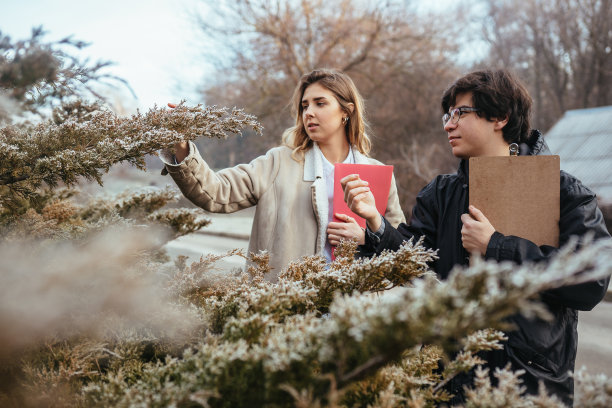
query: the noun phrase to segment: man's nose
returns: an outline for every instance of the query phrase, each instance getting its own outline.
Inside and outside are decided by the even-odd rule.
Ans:
[[[452,129],[456,128],[457,124],[458,123],[453,123],[453,121],[449,119],[444,126],[444,130],[447,132],[451,131]]]

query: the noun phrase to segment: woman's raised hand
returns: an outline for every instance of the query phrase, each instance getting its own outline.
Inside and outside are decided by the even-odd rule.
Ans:
[[[189,153],[189,148],[188,143],[187,141],[183,141],[175,144],[174,147],[175,151],[175,155],[177,163],[181,163],[187,156]],[[172,103],[167,103],[167,106],[172,109],[176,108],[177,106],[176,104]]]
[[[370,190],[368,182],[360,179],[358,174],[350,174],[341,179],[341,183],[344,193],[344,200],[352,211],[356,214],[366,219],[366,221],[371,230],[376,231],[380,228],[381,221],[380,216],[376,207],[374,196]]]

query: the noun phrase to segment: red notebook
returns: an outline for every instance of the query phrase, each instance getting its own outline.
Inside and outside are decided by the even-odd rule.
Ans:
[[[336,163],[334,173],[334,187],[333,210],[334,214],[339,213],[348,215],[354,218],[362,228],[366,227],[366,220],[352,212],[344,201],[344,193],[340,181],[344,177],[351,174],[359,174],[360,178],[368,182],[370,189],[374,195],[377,209],[380,214],[385,215],[391,183],[393,171],[393,166],[387,165],[353,164]],[[341,221],[334,216],[333,221],[337,222]]]

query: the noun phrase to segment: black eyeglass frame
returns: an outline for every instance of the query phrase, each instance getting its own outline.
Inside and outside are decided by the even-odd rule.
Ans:
[[[459,120],[464,113],[474,112],[478,112],[482,109],[471,107],[457,107],[459,108],[452,109],[449,113],[443,114],[442,121],[444,127],[450,121],[454,124],[458,123]]]

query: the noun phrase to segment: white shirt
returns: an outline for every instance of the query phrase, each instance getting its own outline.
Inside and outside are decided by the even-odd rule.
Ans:
[[[326,159],[322,152],[321,153],[323,168],[323,173],[326,181],[328,201],[328,217],[327,222],[323,225],[326,231],[328,224],[332,221],[334,212],[333,209],[334,183],[334,165]],[[332,247],[328,240],[326,239],[324,250],[324,254],[328,263],[331,262],[331,257]],[[349,147],[349,152],[343,163],[355,163],[354,154],[353,156],[352,148]]]

